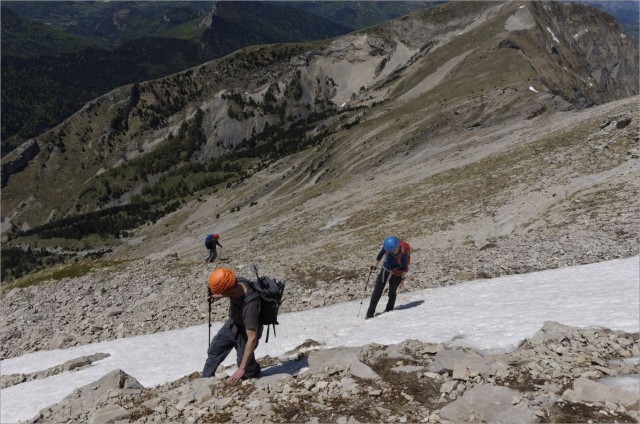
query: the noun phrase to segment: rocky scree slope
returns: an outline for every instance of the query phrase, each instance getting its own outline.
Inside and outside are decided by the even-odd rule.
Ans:
[[[638,125],[638,97],[584,110],[546,115],[505,127],[469,131],[469,141],[460,140],[426,161],[421,150],[399,157],[398,165],[414,159],[422,166],[399,166],[389,188],[380,187],[377,176],[354,175],[348,184],[336,187],[335,181],[315,184],[322,188],[315,197],[284,196],[232,213],[215,208],[216,199],[196,203],[138,233],[137,239],[152,238],[156,245],[139,244],[115,253],[122,261],[77,277],[12,290],[3,295],[4,312],[0,332],[1,357],[12,357],[36,350],[60,348],[207,323],[206,277],[217,266],[230,266],[240,275],[251,278],[250,263],[260,263],[262,274],[278,276],[287,280],[287,296],[282,311],[295,311],[369,297],[371,286],[365,291],[368,270],[385,235],[395,233],[412,243],[412,267],[406,290],[435,287],[464,281],[632,256],[638,253],[640,206]],[[224,192],[228,202],[240,201],[245,193],[260,189],[264,180],[296,167],[295,160],[306,160],[302,155],[275,164],[239,187]],[[203,263],[205,252],[200,235],[213,227],[222,234],[223,249],[216,264]],[[213,309],[213,321],[225,319],[228,310],[220,304]],[[282,214],[272,221],[271,213]],[[211,219],[220,211],[220,219]],[[134,254],[144,258],[131,259]]]
[[[639,356],[638,335],[596,327],[576,328],[547,321],[539,332],[512,352],[500,354],[479,353],[470,349],[412,340],[387,346],[373,344],[361,347],[324,349],[311,339],[284,358],[262,358],[263,363],[270,365],[260,379],[248,380],[235,387],[224,383],[224,371],[215,378],[199,378],[196,372],[174,382],[154,388],[145,388],[121,370],[115,370],[97,381],[75,391],[59,403],[43,409],[30,422],[88,421],[97,422],[121,421],[143,423],[174,421],[191,422],[324,422],[352,423],[361,422],[479,422],[502,421],[527,422],[637,422],[640,395],[607,384],[603,377],[639,374],[640,366],[629,358]]]

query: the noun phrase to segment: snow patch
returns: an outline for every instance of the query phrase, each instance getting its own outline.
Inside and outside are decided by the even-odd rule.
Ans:
[[[574,35],[574,39],[576,39],[584,34],[588,32],[588,29],[584,29],[580,31]]]
[[[552,36],[553,40],[557,43],[559,43],[559,41],[556,37],[552,30],[548,26],[546,27],[548,31],[549,31]]]
[[[538,91],[532,86],[530,86],[529,89],[531,91],[538,93]]]
[[[616,388],[640,395],[640,375],[626,375],[628,376],[609,377],[601,378],[598,382],[607,386],[611,388]]]

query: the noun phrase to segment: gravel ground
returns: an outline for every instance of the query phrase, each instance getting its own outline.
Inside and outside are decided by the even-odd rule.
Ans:
[[[287,295],[282,311],[293,311],[368,297],[370,293],[364,290],[367,274],[384,237],[394,233],[412,245],[412,268],[406,290],[443,286],[467,280],[534,271],[637,255],[640,223],[637,97],[577,112],[563,112],[466,134],[454,134],[414,145],[371,170],[357,167],[353,162],[331,163],[330,178],[310,184],[306,165],[317,156],[331,154],[330,147],[291,157],[276,163],[239,186],[188,207],[141,231],[114,253],[109,264],[85,275],[13,290],[3,295],[3,314],[0,334],[2,358],[14,357],[38,350],[59,348],[206,323],[205,281],[214,265],[205,264],[201,235],[214,231],[220,234],[223,247],[217,266],[228,266],[249,278],[248,264],[259,263],[263,273],[287,280]],[[223,319],[227,312],[222,306],[215,306],[213,320]],[[239,212],[227,212],[232,204],[243,204]],[[258,206],[247,206],[255,198]]]

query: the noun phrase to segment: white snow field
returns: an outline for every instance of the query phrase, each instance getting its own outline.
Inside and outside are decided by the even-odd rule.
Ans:
[[[584,327],[598,326],[630,332],[640,332],[640,257],[636,257],[492,279],[471,281],[452,286],[399,294],[394,311],[366,321],[362,318],[368,305],[368,299],[349,302],[311,310],[281,315],[276,337],[271,333],[269,343],[264,343],[264,336],[257,350],[257,356],[282,356],[310,338],[327,346],[357,346],[371,343],[394,344],[410,338],[472,347],[481,350],[508,351],[541,328],[545,321],[555,321],[568,325]],[[96,362],[90,367],[16,385],[0,391],[1,423],[12,423],[33,418],[40,409],[58,402],[77,388],[96,380],[115,369],[121,368],[146,387],[165,383],[202,369],[206,358],[208,328],[206,322],[201,325],[183,329],[108,341],[62,350],[35,352],[0,362],[1,374],[30,373],[61,364],[67,360],[100,352],[109,353],[110,357]],[[619,383],[640,391],[637,378],[619,378]],[[236,359],[233,351],[223,364],[232,365]],[[220,326],[220,322],[212,324],[212,337]],[[384,308],[387,300],[384,296],[378,305],[379,310]]]

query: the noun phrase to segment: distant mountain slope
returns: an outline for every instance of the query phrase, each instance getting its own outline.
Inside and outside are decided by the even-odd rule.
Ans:
[[[4,1],[3,6],[12,10],[27,19],[43,23],[55,29],[68,33],[101,40],[115,46],[125,39],[144,37],[164,37],[184,24],[200,17],[205,17],[211,10],[213,2],[201,1],[166,1],[161,2],[151,1],[138,1],[124,2],[120,1],[106,2],[60,1]]]
[[[202,3],[196,2],[199,9],[190,8],[188,4],[181,8],[178,3],[157,4],[149,11],[150,5],[136,2],[120,4],[116,2],[108,5],[83,5],[89,10],[79,9],[83,4],[68,2],[39,2],[31,9],[26,2],[6,2],[6,19],[2,19],[2,101],[3,105],[2,136],[2,155],[8,153],[25,140],[57,124],[90,100],[120,85],[154,79],[183,70],[249,45],[322,39],[346,33],[351,29],[295,8],[264,3],[223,2],[218,5],[215,13],[203,14]],[[35,17],[49,16],[58,17],[52,26],[83,34],[91,33],[91,38],[76,37],[52,28],[36,31],[29,28],[42,28],[41,24],[28,22],[10,11],[7,6]],[[121,43],[109,50],[98,47],[106,41]],[[73,20],[80,11],[86,12],[86,19]],[[89,22],[97,26],[93,32],[89,31]],[[29,46],[42,46],[32,52]],[[121,21],[115,28],[105,28]],[[46,34],[46,44],[41,43]]]
[[[125,84],[153,79],[190,67],[204,60],[197,45],[187,40],[148,38],[124,43],[114,50],[106,50],[92,47],[56,55],[41,55],[33,58],[2,53],[2,98],[3,112],[2,125],[3,155],[9,152],[25,139],[38,134],[44,129],[56,125],[88,101],[115,87]]]
[[[227,8],[237,2],[191,1],[166,1],[160,2],[138,1],[124,2],[120,1],[102,2],[56,1],[38,2],[6,1],[2,4],[28,19],[47,24],[54,28],[68,33],[90,37],[98,37],[115,45],[125,39],[144,37],[162,37],[191,38],[183,26],[197,18],[204,19],[210,14],[214,4]],[[277,16],[273,13],[278,7],[282,11],[293,8],[300,9],[352,30],[360,29],[393,19],[442,2],[438,1],[393,1],[359,2],[331,1],[270,2],[250,6],[247,18],[251,19],[257,6],[270,5],[272,18]],[[299,26],[307,19],[298,17],[300,22],[281,21],[275,24],[279,28],[282,24]],[[304,31],[317,31],[322,28],[308,28]],[[258,21],[260,27],[266,23]],[[320,27],[328,25],[320,23]],[[235,7],[244,7],[240,4]]]
[[[36,57],[41,55],[62,54],[101,44],[97,40],[66,33],[51,28],[44,24],[25,19],[3,4],[1,12],[2,20],[2,34],[1,43],[3,55],[8,55],[26,57]]]
[[[640,17],[640,3],[637,1],[627,1],[623,0],[609,1],[587,0],[576,1],[576,3],[589,5],[604,11],[613,16],[620,24],[624,30],[625,34],[633,38],[638,41],[640,37],[639,23]]]
[[[58,123],[90,99],[119,85],[162,77],[247,46],[283,42],[296,42],[329,38],[393,18],[427,6],[430,2],[383,2],[377,3],[305,2],[301,3],[283,2],[170,2],[16,2],[3,2],[2,37],[2,68],[3,78],[2,103],[12,106],[4,109],[1,135],[3,156],[25,140]],[[78,69],[83,70],[79,87],[69,87],[65,80],[78,74]],[[83,53],[79,50],[90,46],[99,50]],[[93,62],[99,62],[106,72],[98,72]],[[92,62],[85,61],[85,56],[100,57]],[[166,41],[162,39],[181,39],[189,42]],[[107,45],[114,51],[100,51]],[[149,53],[163,51],[158,57]]]
[[[308,1],[298,2],[295,1],[291,2],[281,2],[284,4],[303,9],[309,12],[348,27],[354,30],[360,29],[378,24],[393,19],[430,7],[445,3],[445,1],[326,1]]]
[[[264,44],[298,42],[327,39],[349,32],[350,28],[291,6],[285,3],[275,4],[268,2],[236,1],[228,2],[216,2],[211,20],[211,24],[204,33],[202,39],[218,57],[232,52],[247,46]]]
[[[458,2],[424,10],[388,23],[329,40],[248,47],[224,57],[162,79],[123,86],[93,100],[66,121],[2,159],[2,229],[11,247],[30,244],[78,247],[77,238],[94,247],[118,247],[137,234],[150,240],[134,242],[136,254],[145,255],[173,237],[190,238],[158,230],[153,235],[144,229],[162,219],[168,228],[177,223],[216,225],[218,217],[239,238],[263,249],[268,239],[275,249],[289,249],[292,240],[304,239],[306,229],[319,234],[334,227],[347,229],[350,236],[371,244],[378,235],[377,225],[417,225],[415,236],[457,225],[447,214],[458,210],[462,226],[467,201],[501,204],[512,184],[528,187],[528,178],[538,183],[548,161],[559,162],[551,156],[542,159],[528,146],[493,163],[491,158],[456,173],[448,155],[465,157],[472,162],[456,163],[459,168],[481,160],[492,151],[482,148],[505,130],[507,134],[536,119],[551,125],[550,116],[638,94],[638,47],[609,16],[593,8],[566,3]],[[633,133],[625,110],[609,120],[623,129],[616,150],[607,149],[602,161],[583,164],[588,169],[616,167],[633,157]],[[565,156],[555,149],[588,139],[602,140],[592,121],[587,128],[539,137],[542,151]],[[329,193],[348,192],[362,183],[373,190],[373,196],[330,212],[334,200],[323,204]],[[309,255],[335,252],[339,238],[311,243],[306,250]],[[498,185],[486,185],[487,175],[496,175]],[[594,149],[582,142],[579,157]],[[325,223],[317,208],[336,220]],[[398,212],[389,212],[390,195]],[[204,203],[201,215],[193,210],[200,202]],[[267,237],[276,227],[278,240]],[[530,163],[533,174],[518,164]],[[395,177],[402,170],[408,182]],[[354,243],[337,232],[343,243]],[[432,161],[434,154],[445,162]]]

